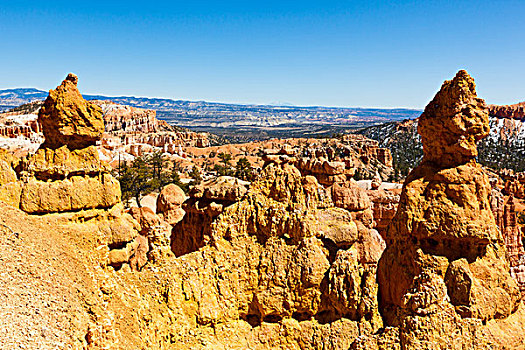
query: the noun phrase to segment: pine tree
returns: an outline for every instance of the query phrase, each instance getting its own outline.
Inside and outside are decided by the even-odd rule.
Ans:
[[[238,161],[236,165],[235,176],[243,180],[250,181],[252,181],[254,176],[253,175],[251,164],[246,157],[241,157]]]

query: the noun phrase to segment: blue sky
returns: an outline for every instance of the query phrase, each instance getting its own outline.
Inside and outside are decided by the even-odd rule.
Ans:
[[[525,1],[277,1],[32,1],[2,1],[0,11],[0,89],[16,87],[35,87],[47,90],[56,87],[69,71],[79,75],[81,92],[111,95],[128,95],[243,103],[288,103],[302,105],[423,108],[439,88],[444,79],[450,79],[458,69],[467,69],[476,79],[479,95],[489,103],[508,104],[525,100]]]

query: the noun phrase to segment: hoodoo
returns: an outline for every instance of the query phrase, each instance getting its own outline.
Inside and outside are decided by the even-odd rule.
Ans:
[[[380,311],[388,328],[381,335],[356,342],[356,348],[380,348],[386,339],[406,349],[495,348],[514,348],[523,343],[522,321],[519,290],[515,280],[511,278],[502,235],[496,224],[489,203],[490,186],[488,177],[475,159],[477,153],[476,142],[489,134],[488,111],[484,101],[477,97],[473,79],[463,69],[450,81],[446,81],[432,101],[427,106],[419,121],[419,132],[422,138],[424,153],[422,163],[410,173],[404,184],[398,210],[386,233],[387,248],[379,261],[378,272]]]

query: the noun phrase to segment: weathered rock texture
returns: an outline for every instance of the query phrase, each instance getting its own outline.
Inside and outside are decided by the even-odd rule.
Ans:
[[[264,149],[263,161],[267,164],[272,162],[279,164],[284,162],[292,164],[299,169],[302,175],[313,175],[323,186],[330,186],[336,183],[342,183],[357,176],[371,179],[376,176],[387,178],[392,174],[392,157],[388,149],[378,147],[378,142],[359,135],[345,135],[342,140],[336,139],[327,139],[322,142],[310,142],[306,139],[298,139],[295,145],[286,143],[278,149]]]
[[[500,229],[503,235],[507,252],[507,256],[510,266],[510,271],[513,278],[518,282],[522,294],[525,298],[525,249],[523,243],[521,229],[517,222],[515,199],[512,194],[506,201],[503,206],[502,215],[500,223]]]
[[[174,184],[170,184],[164,187],[157,198],[156,206],[156,210],[157,214],[162,215],[164,220],[171,225],[174,225],[180,221],[181,221],[185,214],[185,212],[182,208],[182,205],[186,199],[186,196],[184,192],[181,188]]]
[[[171,185],[165,188],[159,197],[160,210],[163,214],[165,219],[174,224],[171,239],[171,247],[176,256],[180,256],[197,250],[209,242],[211,231],[211,225],[217,216],[223,212],[225,208],[240,200],[247,192],[248,183],[233,177],[223,176],[202,183],[192,188],[190,192],[190,198],[182,204],[182,208],[185,213],[181,221],[180,212],[175,208],[169,210],[177,205],[184,194],[177,186],[178,190]],[[172,204],[168,205],[163,205],[169,199]]]
[[[105,131],[109,133],[116,132],[123,132],[125,133],[134,132],[153,133],[161,130],[161,126],[156,116],[156,112],[153,110],[149,110],[128,106],[118,104],[107,101],[91,101],[101,107],[105,126]]]
[[[303,177],[296,168],[287,164],[280,166],[270,163],[242,199],[225,208],[213,223],[208,244],[197,252],[181,256],[181,263],[191,266],[199,266],[183,284],[186,296],[195,303],[198,323],[203,325],[223,323],[241,319],[256,327],[266,323],[282,325],[293,323],[305,338],[340,326],[340,334],[334,333],[325,340],[305,341],[299,347],[309,348],[326,347],[332,349],[347,347],[358,334],[357,329],[370,333],[382,325],[377,311],[375,267],[384,246],[381,237],[367,226],[369,218],[359,204],[363,199],[347,200],[343,204],[348,210],[332,206],[332,199],[312,176]],[[232,200],[239,197],[216,194],[212,196]],[[294,337],[280,340],[287,343]],[[275,347],[286,347],[276,342]]]
[[[120,202],[120,189],[118,181],[109,174],[110,169],[99,160],[98,152],[93,145],[102,135],[104,125],[100,108],[84,100],[77,88],[78,78],[70,73],[58,88],[51,91],[39,113],[39,121],[42,125],[45,141],[34,155],[29,155],[17,165],[17,171],[21,186],[19,207],[29,213],[47,213],[73,211],[98,208],[110,208]]]
[[[0,307],[0,342],[11,348],[32,348],[116,349],[347,349],[351,346],[358,349],[516,349],[523,345],[524,312],[518,288],[510,274],[502,237],[497,227],[488,201],[489,181],[474,160],[475,141],[484,128],[460,126],[483,124],[483,102],[475,97],[473,81],[462,71],[452,82],[447,82],[435,100],[446,104],[440,117],[429,109],[427,117],[437,126],[433,133],[447,142],[434,142],[428,151],[444,153],[442,158],[430,155],[406,180],[398,211],[386,233],[388,247],[373,226],[372,193],[359,188],[354,181],[332,182],[325,189],[314,176],[302,174],[289,159],[268,163],[251,185],[226,176],[197,186],[183,204],[188,213],[171,231],[164,220],[184,199],[177,189],[163,191],[158,216],[148,209],[131,209],[135,220],[125,213],[116,191],[116,203],[37,216],[0,203],[0,257],[6,268],[0,275]],[[0,152],[0,194],[6,194],[5,200],[31,182],[50,184],[47,190],[72,203],[74,188],[54,189],[76,176],[106,183],[111,182],[91,147],[71,150],[64,145],[57,148],[42,148],[35,156],[21,161]],[[455,122],[434,122],[439,119],[455,118]]]
[[[101,108],[94,103],[84,100],[77,87],[78,79],[74,74],[69,74],[65,80],[55,90],[51,90],[39,113],[38,122],[41,124],[45,139],[44,147],[54,149],[66,145],[71,149],[84,148],[88,146],[95,145],[96,141],[100,139],[104,130],[104,122]]]
[[[505,181],[505,185],[504,192],[508,195],[512,195],[516,198],[525,199],[525,173],[518,173],[515,174]]]
[[[101,135],[103,128],[100,109],[84,100],[76,87],[77,77],[70,74],[56,90],[52,90],[40,112],[39,117],[47,141],[33,154],[17,160],[4,154],[0,163],[0,199],[30,214],[73,213],[78,212],[90,219],[100,218],[99,232],[104,232],[107,238],[105,244],[108,254],[101,263],[120,267],[142,251],[142,262],[134,265],[143,265],[143,246],[148,244],[138,239],[138,227],[131,217],[123,212],[123,207],[120,201],[121,195],[119,182],[110,173],[110,168],[100,161],[97,149],[92,145]],[[91,210],[100,210],[90,214]]]
[[[375,225],[376,223],[375,229],[384,237],[386,237],[386,231],[395,214],[397,210],[400,198],[399,193],[387,190],[379,189],[373,190],[367,190],[368,197],[369,197],[372,204],[372,209]]]
[[[499,118],[525,120],[525,102],[515,104],[511,105],[489,105],[489,109],[490,115],[493,115]]]
[[[453,80],[445,82],[441,89],[425,110],[419,121],[419,128],[425,153],[422,163],[410,173],[404,185],[398,210],[387,232],[387,248],[380,260],[378,270],[380,309],[386,325],[396,327],[395,331],[356,342],[354,349],[368,343],[370,349],[378,349],[386,334],[390,334],[402,349],[499,348],[516,348],[524,344],[525,336],[520,329],[524,323],[518,286],[510,274],[503,237],[496,225],[489,202],[490,184],[487,176],[475,161],[477,141],[488,134],[488,114],[484,101],[477,98],[473,79],[464,71],[460,71]]]

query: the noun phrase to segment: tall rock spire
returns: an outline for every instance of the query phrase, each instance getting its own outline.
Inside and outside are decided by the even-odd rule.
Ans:
[[[386,325],[395,327],[397,340],[403,349],[491,348],[500,343],[513,348],[513,344],[523,344],[524,338],[515,338],[516,329],[508,329],[497,338],[482,335],[488,321],[505,319],[517,312],[521,297],[516,283],[510,274],[503,239],[494,219],[488,199],[491,188],[488,177],[475,159],[477,153],[476,142],[487,135],[489,131],[487,110],[484,101],[476,96],[474,80],[462,69],[452,81],[446,81],[425,110],[419,121],[419,127],[425,154],[422,163],[410,173],[404,185],[398,209],[386,233],[387,247],[379,262],[378,273],[380,309]]]

